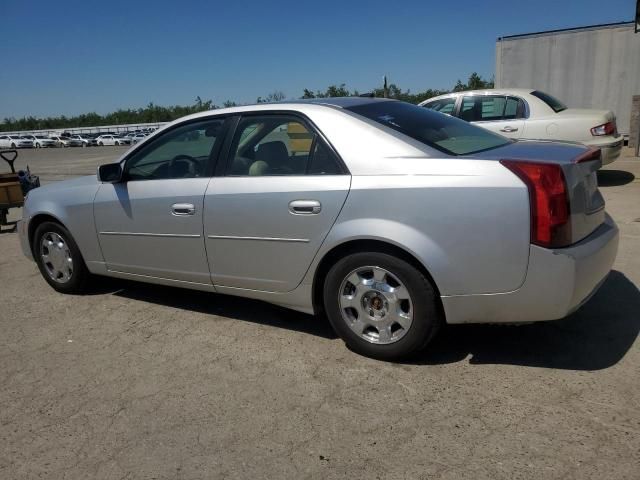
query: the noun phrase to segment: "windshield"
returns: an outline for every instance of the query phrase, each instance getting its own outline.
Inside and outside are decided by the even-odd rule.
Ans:
[[[509,143],[508,139],[456,118],[424,108],[400,101],[390,101],[388,102],[377,102],[361,105],[353,106],[346,109],[393,129],[431,147],[451,155],[467,155],[499,147]]]
[[[557,113],[567,109],[567,106],[554,97],[550,95],[540,91],[534,91],[530,93],[541,100],[545,103]]]

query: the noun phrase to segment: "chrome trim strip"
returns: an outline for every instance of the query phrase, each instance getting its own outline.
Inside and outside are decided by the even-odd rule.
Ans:
[[[132,236],[157,237],[163,237],[186,238],[200,238],[201,235],[197,234],[182,234],[160,233],[132,232],[120,232],[106,231],[104,232],[98,232],[102,235],[109,235]]]
[[[311,242],[309,239],[291,238],[264,237],[240,236],[211,235],[206,236],[210,239],[217,239],[240,240],[268,241],[279,242],[307,243]]]

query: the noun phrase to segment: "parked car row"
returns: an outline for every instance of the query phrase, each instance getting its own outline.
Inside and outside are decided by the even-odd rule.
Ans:
[[[0,148],[10,148],[14,149],[21,148],[79,147],[100,146],[119,146],[135,144],[141,141],[156,129],[145,129],[122,133],[105,132],[90,134],[74,134],[66,132],[62,134],[42,135],[44,134],[28,134],[24,135],[12,134],[0,135]]]

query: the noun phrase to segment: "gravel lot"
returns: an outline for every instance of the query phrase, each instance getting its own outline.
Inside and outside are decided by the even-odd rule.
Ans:
[[[15,233],[0,234],[0,478],[152,479],[240,478],[565,479],[638,479],[640,472],[640,291],[640,160],[629,155],[601,171],[600,182],[608,209],[621,228],[620,250],[615,269],[601,290],[587,305],[566,320],[525,326],[448,326],[420,361],[402,364],[383,363],[354,355],[336,338],[326,321],[255,301],[121,281],[106,281],[87,296],[66,296],[55,293],[41,278],[35,265],[22,257]],[[45,183],[92,172],[98,164],[109,162],[126,149],[118,147],[21,151],[18,166],[29,164]]]

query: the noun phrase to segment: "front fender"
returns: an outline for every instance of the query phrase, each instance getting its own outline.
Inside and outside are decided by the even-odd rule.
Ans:
[[[42,187],[31,191],[28,198],[23,211],[23,228],[26,235],[32,234],[36,225],[32,222],[37,221],[44,216],[52,217],[70,231],[88,267],[93,262],[105,262],[98,243],[93,212],[93,202],[97,189],[98,184],[77,185],[69,184],[67,188],[59,188],[66,182],[59,182],[54,188]]]

